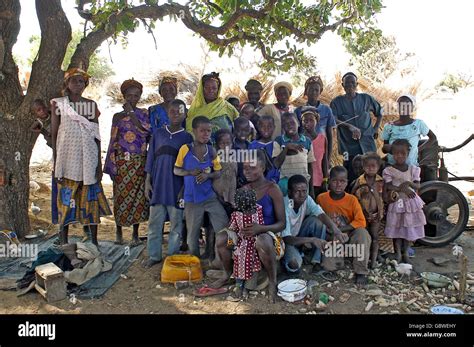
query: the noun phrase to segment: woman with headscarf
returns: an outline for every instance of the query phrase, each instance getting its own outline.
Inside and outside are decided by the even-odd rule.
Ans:
[[[111,214],[101,183],[102,174],[100,137],[98,119],[100,114],[96,102],[81,96],[88,84],[90,76],[84,71],[78,68],[71,68],[65,73],[63,97],[51,99],[51,107],[52,123],[51,127],[54,163],[54,176],[57,180],[58,188],[58,222],[60,226],[60,244],[68,244],[68,232],[69,224],[80,223],[85,226],[89,226],[91,231],[91,241],[98,246],[97,238],[98,224],[100,224],[100,217]]]
[[[273,117],[275,125],[275,129],[272,135],[272,140],[281,135],[282,135],[281,118],[282,114],[288,112],[292,112],[292,108],[289,104],[289,100],[291,96],[293,87],[290,83],[286,82],[280,82],[274,85],[274,91],[277,102],[278,103],[266,105],[260,109],[257,113],[261,116],[268,115]]]
[[[137,104],[140,99],[143,89],[142,84],[135,80],[131,79],[123,82],[120,89],[125,100],[122,111],[113,116],[110,142],[104,168],[104,172],[110,176],[113,182],[114,208],[114,214],[116,225],[116,243],[122,244],[122,226],[133,226],[133,230],[131,246],[136,246],[140,242],[138,236],[139,223],[147,221],[149,216],[149,207],[148,200],[145,195],[145,174],[144,170],[146,162],[147,146],[151,135],[149,118],[146,110],[137,108]]]
[[[177,78],[169,76],[165,76],[161,81],[159,87],[159,93],[163,99],[162,103],[155,105],[149,107],[148,112],[150,116],[150,121],[152,130],[161,128],[167,125],[171,125],[168,116],[168,112],[171,102],[176,98],[178,91],[178,83]]]
[[[222,84],[218,73],[213,72],[203,76],[200,81],[196,95],[190,107],[186,121],[186,130],[192,134],[192,122],[195,117],[200,116],[206,116],[211,122],[213,135],[216,131],[220,129],[232,129],[232,124],[235,118],[237,118],[239,114],[235,107],[220,96]]]

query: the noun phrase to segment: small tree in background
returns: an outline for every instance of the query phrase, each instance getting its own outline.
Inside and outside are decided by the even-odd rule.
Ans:
[[[456,93],[461,89],[474,85],[474,81],[471,74],[463,73],[458,73],[454,74],[450,73],[445,75],[443,79],[437,86],[440,87],[446,87],[450,89],[455,93]]]
[[[366,49],[355,46],[351,43],[346,44],[346,48],[352,56],[351,58],[350,65],[355,67],[356,71],[362,76],[368,80],[381,84],[401,67],[401,63],[406,61],[410,58],[414,56],[414,53],[402,53],[397,46],[395,38],[391,36],[381,36],[376,39],[372,45],[366,47]],[[400,72],[402,75],[411,72],[406,69]]]

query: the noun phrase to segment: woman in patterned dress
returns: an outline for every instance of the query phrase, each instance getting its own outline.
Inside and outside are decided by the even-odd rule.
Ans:
[[[150,138],[150,124],[147,111],[136,107],[144,88],[141,83],[132,79],[122,82],[121,91],[125,99],[124,110],[113,117],[110,143],[104,168],[104,172],[110,175],[113,182],[114,206],[114,214],[116,225],[116,243],[122,244],[122,226],[133,226],[132,241],[130,245],[135,246],[140,243],[138,236],[139,224],[148,220],[149,214],[149,205],[145,195],[145,174],[144,170],[146,162],[147,148]]]
[[[92,243],[98,245],[97,234],[100,217],[111,214],[101,185],[102,169],[100,151],[100,137],[98,119],[100,114],[96,102],[81,96],[88,83],[90,76],[83,70],[76,68],[71,68],[65,73],[64,82],[64,97],[51,100],[51,114],[52,118],[51,129],[54,163],[54,175],[58,183],[58,194],[57,198],[58,212],[58,222],[60,226],[60,244],[68,244],[68,232],[69,224],[80,223],[84,226],[90,226]]]

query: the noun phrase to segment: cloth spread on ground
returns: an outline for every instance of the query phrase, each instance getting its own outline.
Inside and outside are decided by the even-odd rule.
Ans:
[[[117,245],[110,241],[99,241],[99,247],[102,259],[106,259],[111,268],[109,271],[105,271],[109,265],[92,260],[86,262],[86,272],[91,274],[100,267],[103,272],[99,272],[96,276],[79,286],[75,286],[67,289],[69,294],[74,293],[78,299],[98,298],[105,294],[110,287],[119,279],[121,274],[127,271],[130,266],[138,257],[146,245],[141,245],[131,248],[125,247],[122,245]],[[63,250],[52,246],[57,237],[52,237],[48,239],[35,240],[34,244],[38,246],[38,259],[24,257],[12,258],[6,261],[0,261],[0,279],[16,279],[18,287],[25,288],[34,280],[35,274],[35,267],[46,263],[53,262],[64,271],[74,271],[73,264],[78,264],[73,260],[75,257],[68,258],[74,252],[79,259],[78,253],[83,257],[91,257],[94,253],[87,249],[79,247],[78,252],[74,250],[73,245]],[[80,244],[81,237],[73,237],[70,238],[71,245],[75,243]],[[26,278],[25,270],[32,276],[30,281]],[[24,283],[21,287],[19,283]],[[90,261],[91,265],[87,265]]]

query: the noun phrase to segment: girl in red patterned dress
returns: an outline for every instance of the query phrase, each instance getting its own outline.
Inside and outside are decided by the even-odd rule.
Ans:
[[[236,280],[237,288],[236,297],[240,298],[243,295],[245,280],[252,278],[253,273],[261,270],[261,265],[256,248],[256,236],[248,236],[243,233],[242,229],[246,226],[254,224],[264,225],[263,214],[263,210],[261,206],[257,204],[256,191],[251,189],[238,189],[235,195],[235,202],[236,210],[231,215],[230,225],[228,229],[236,233],[237,238],[233,254],[234,263],[233,270],[233,275]]]

